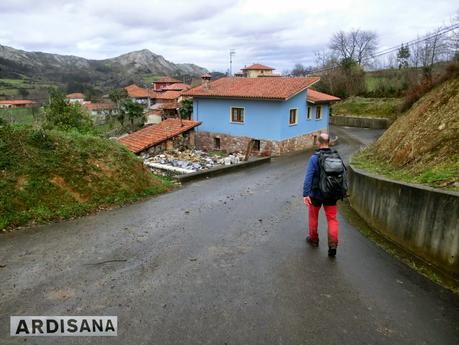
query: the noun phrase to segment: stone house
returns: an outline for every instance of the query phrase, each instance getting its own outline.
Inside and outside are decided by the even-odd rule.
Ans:
[[[310,90],[309,87],[319,81],[320,77],[266,77],[250,78],[230,77],[222,78],[212,82],[205,76],[202,84],[183,93],[183,95],[193,97],[193,120],[203,122],[197,133],[197,147],[208,150],[223,150],[227,152],[246,151],[250,146],[253,151],[263,155],[278,155],[312,147],[318,135],[322,132],[328,130],[328,126],[330,103],[339,100],[339,98]]]

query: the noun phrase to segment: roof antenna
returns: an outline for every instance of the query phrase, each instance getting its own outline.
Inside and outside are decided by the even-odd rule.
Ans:
[[[230,49],[229,54],[230,58],[230,62],[229,75],[231,78],[232,74],[232,57],[236,54],[236,50],[234,49]]]

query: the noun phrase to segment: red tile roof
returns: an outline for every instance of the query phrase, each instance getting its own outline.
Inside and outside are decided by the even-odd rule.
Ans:
[[[275,77],[253,78],[225,77],[209,83],[208,89],[203,85],[198,86],[181,94],[185,96],[206,97],[248,98],[261,99],[286,100],[304,90],[321,79],[318,77]]]
[[[256,63],[257,64],[253,64],[247,67],[242,68],[242,70],[275,70],[274,68],[264,65]]]
[[[169,85],[162,88],[163,91],[169,91],[167,90],[177,91],[181,91],[190,89],[191,87],[190,85],[182,83],[176,83]]]
[[[65,96],[67,97],[65,98],[70,99],[84,99],[85,97],[83,93],[72,93]]]
[[[329,102],[340,101],[340,98],[330,95],[323,93],[311,89],[307,89],[307,98],[308,102],[314,103]]]
[[[165,77],[163,77],[153,83],[181,83],[181,81],[167,76]]]
[[[154,98],[155,94],[155,92],[151,90],[143,88],[140,87],[134,84],[133,84],[126,87],[125,88],[128,93],[128,96],[132,98]]]
[[[178,99],[179,95],[180,97],[182,93],[182,91],[164,91],[162,92],[157,92],[155,93],[155,97],[156,99],[173,100]]]
[[[0,100],[0,104],[6,104],[17,105],[34,104],[35,102],[31,100]]]
[[[189,130],[201,124],[200,122],[189,120],[182,120],[173,118],[169,118],[158,124],[155,124],[128,135],[117,140],[131,151],[135,153],[138,153],[149,148]]]

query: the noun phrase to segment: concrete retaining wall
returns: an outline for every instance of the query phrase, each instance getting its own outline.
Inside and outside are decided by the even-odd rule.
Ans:
[[[443,191],[432,188],[394,181],[368,173],[351,166],[350,171],[350,201],[353,208],[371,226],[391,240],[400,245],[417,256],[426,260],[449,274],[459,278],[459,193]]]
[[[357,127],[364,128],[381,129],[385,129],[389,127],[391,123],[390,119],[380,118],[364,117],[348,116],[344,116],[334,115],[330,117],[330,124],[340,126]]]

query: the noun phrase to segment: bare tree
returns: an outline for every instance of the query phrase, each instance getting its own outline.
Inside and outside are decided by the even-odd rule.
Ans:
[[[418,40],[416,44],[412,46],[411,60],[414,67],[422,67],[425,77],[431,77],[433,67],[437,62],[447,60],[448,56],[448,42],[443,32],[444,28],[440,27],[428,34],[427,34],[425,39]]]
[[[291,72],[291,75],[296,76],[305,76],[305,67],[300,63],[296,63],[294,67]]]
[[[417,43],[411,46],[410,64],[414,67],[417,68],[420,66],[421,62],[420,63],[421,59],[422,45],[421,43]],[[416,39],[419,40],[419,37]]]
[[[312,66],[306,67],[302,64],[300,63],[296,63],[290,74],[297,77],[303,77],[307,75],[312,73],[313,69],[313,67]]]
[[[369,64],[377,48],[377,36],[375,32],[357,29],[350,32],[339,31],[332,36],[329,47],[340,60],[352,60],[356,62],[360,65],[364,65]]]
[[[317,86],[317,88],[321,91],[345,98],[349,96],[354,96],[364,93],[366,88],[363,68],[349,58],[343,61],[352,63],[348,64],[345,64],[341,61],[330,51],[325,52],[317,52],[315,59],[317,66],[316,72],[320,75],[321,79]]]
[[[447,42],[449,53],[449,59],[452,59],[459,60],[459,28],[456,28],[456,29],[452,31],[448,38]],[[454,25],[459,25],[459,11],[457,11],[455,16],[452,21],[453,26]]]

